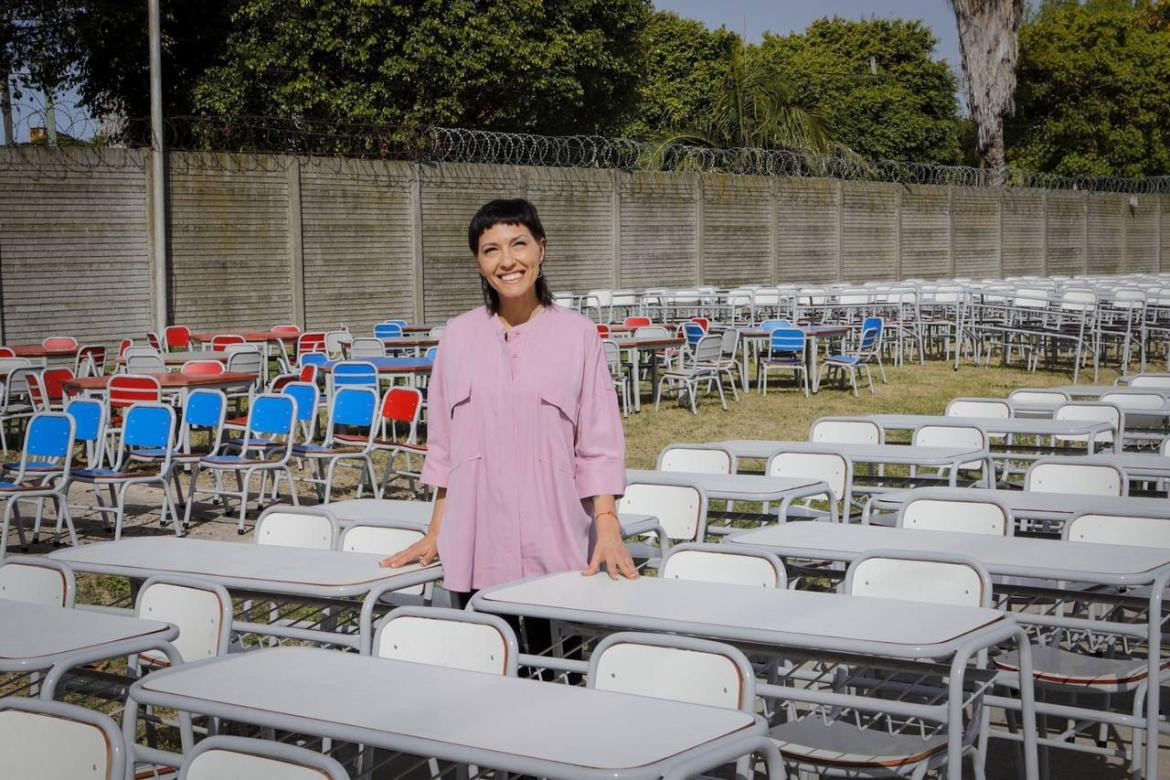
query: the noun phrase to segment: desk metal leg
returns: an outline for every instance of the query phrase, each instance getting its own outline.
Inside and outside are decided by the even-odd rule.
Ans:
[[[815,394],[819,391],[819,348],[818,337],[815,335],[810,335],[808,339],[809,344],[807,351],[809,362],[808,370],[810,375],[811,392]]]

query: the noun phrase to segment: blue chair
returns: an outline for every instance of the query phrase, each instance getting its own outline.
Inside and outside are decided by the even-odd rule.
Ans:
[[[400,338],[404,335],[405,321],[387,321],[375,324],[374,329],[374,336],[379,339]]]
[[[265,393],[255,396],[250,409],[245,434],[239,445],[239,452],[232,454],[217,454],[202,457],[193,464],[191,493],[185,509],[184,524],[188,524],[195,494],[204,494],[237,497],[240,501],[238,533],[243,534],[252,477],[258,474],[262,477],[257,497],[262,501],[268,472],[282,473],[288,478],[293,505],[300,505],[289,464],[297,421],[297,401],[292,395]],[[196,485],[200,470],[210,470],[218,476],[216,488],[201,489]],[[239,491],[230,491],[222,487],[218,479],[227,471],[235,473]]]
[[[67,524],[73,546],[78,543],[66,500],[67,483],[70,473],[76,426],[72,417],[63,412],[39,412],[31,417],[26,432],[20,461],[14,477],[10,480],[0,481],[0,499],[6,500],[2,529],[0,529],[0,560],[5,556],[7,545],[8,531],[12,517],[16,519],[18,536],[22,551],[27,546],[17,503],[23,500],[36,500],[38,504],[38,517],[40,504],[46,498],[52,500],[59,518],[63,518]]]
[[[378,369],[373,363],[366,361],[349,360],[336,362],[329,373],[329,388],[331,397],[340,387],[371,387],[377,392],[379,385]]]
[[[693,349],[696,347],[699,341],[707,333],[699,323],[688,322],[684,324],[684,333],[688,346]]]
[[[863,323],[861,334],[857,347],[840,354],[830,355],[824,362],[825,375],[828,380],[832,374],[848,372],[853,394],[859,396],[856,378],[859,366],[865,370],[870,391],[874,392],[871,372],[868,363],[876,360],[880,368],[883,383],[886,379],[880,358],[880,346],[883,327],[883,321],[877,317],[869,317]]]
[[[84,445],[84,468],[99,468],[105,456],[104,448],[106,439],[106,409],[104,404],[93,398],[76,398],[69,401],[64,412],[74,419],[75,427],[75,444]],[[32,542],[38,543],[42,517],[43,502],[39,502]],[[52,544],[59,547],[63,518],[59,512]],[[70,505],[67,509],[88,509],[88,506]]]
[[[172,494],[169,482],[174,465],[173,458],[176,427],[176,417],[174,409],[168,405],[155,402],[138,402],[128,407],[123,419],[122,434],[112,468],[75,469],[67,479],[65,489],[74,481],[92,485],[96,503],[88,508],[101,514],[115,514],[114,539],[120,539],[125,511],[126,498],[131,485],[158,484],[164,492],[159,523],[166,523],[168,509],[171,515],[177,537],[182,535],[175,498]],[[102,488],[108,489],[111,504],[105,504],[102,496]],[[141,451],[144,457],[135,457]]]
[[[175,466],[193,466],[200,458],[219,453],[223,444],[222,438],[227,405],[226,395],[221,390],[203,389],[190,390],[185,400],[175,448],[169,452],[161,448],[135,451],[130,455],[133,461],[150,461],[169,457]],[[207,431],[207,442],[205,446],[195,447],[191,438],[194,431]],[[183,493],[179,480],[179,468],[172,468],[172,477],[176,496],[181,498]],[[193,480],[186,499],[189,503],[194,484]]]
[[[358,497],[361,497],[364,478],[369,476],[371,491],[375,497],[380,497],[381,491],[375,475],[371,456],[378,427],[379,396],[374,388],[344,385],[336,390],[330,410],[329,422],[324,440],[320,445],[309,442],[293,445],[293,455],[306,459],[315,466],[317,475],[303,480],[313,484],[320,500],[327,504],[330,500],[335,468],[346,461],[356,461],[355,466],[363,471],[358,481]],[[340,427],[358,430],[358,432],[341,432]]]
[[[297,405],[297,422],[301,429],[301,442],[311,442],[315,437],[316,431],[317,413],[320,401],[320,391],[314,382],[290,382],[282,388],[281,392],[296,399]]]
[[[803,374],[803,388],[806,398],[809,394],[809,375],[806,357],[806,335],[801,329],[788,327],[778,327],[770,331],[767,351],[757,361],[757,384],[761,394],[766,394],[768,373],[773,370],[789,370],[795,374]]]
[[[312,352],[300,355],[300,368],[308,365],[317,366],[319,369],[329,362],[330,358],[325,352]]]
[[[792,324],[790,320],[776,319],[763,321],[760,325],[760,329],[769,333],[779,328],[791,328]]]

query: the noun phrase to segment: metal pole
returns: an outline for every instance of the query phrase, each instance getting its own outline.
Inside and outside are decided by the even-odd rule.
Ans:
[[[8,145],[14,145],[15,143],[11,97],[10,76],[9,72],[2,72],[0,75],[4,80],[0,85],[0,114],[2,118],[4,134],[4,143]]]
[[[159,0],[148,0],[151,119],[151,134],[152,196],[151,213],[153,226],[152,267],[152,290],[154,329],[160,336],[167,325],[167,237],[165,207],[166,197],[162,89],[160,20]]]

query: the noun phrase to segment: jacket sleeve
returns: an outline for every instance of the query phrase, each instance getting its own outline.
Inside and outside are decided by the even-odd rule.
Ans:
[[[447,344],[447,333],[441,339],[428,385],[427,404],[427,451],[421,473],[421,482],[437,488],[446,488],[450,467],[450,423],[444,386],[448,353],[453,346]]]
[[[622,496],[625,488],[625,438],[615,389],[604,355],[601,342],[595,332],[587,334],[575,447],[575,478],[579,497],[583,499],[601,495]]]

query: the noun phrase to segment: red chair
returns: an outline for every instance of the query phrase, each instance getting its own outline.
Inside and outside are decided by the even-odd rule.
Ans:
[[[191,360],[183,364],[179,372],[186,376],[213,376],[225,373],[225,365],[221,362],[213,360]]]
[[[247,342],[242,336],[233,334],[221,334],[213,337],[211,341],[212,351],[220,352],[225,351],[229,345],[240,344],[246,344]]]
[[[609,338],[610,332],[608,325],[602,324],[597,324],[597,329],[599,336],[603,339]]]
[[[161,401],[161,387],[158,379],[153,376],[126,374],[112,376],[107,387],[108,403],[111,414],[110,424],[120,423],[120,418],[115,416],[115,410],[126,408],[136,403],[143,402],[157,403]]]
[[[298,362],[301,355],[312,353],[326,353],[326,334],[323,332],[307,332],[300,335],[297,341],[297,353]]]
[[[122,339],[119,344],[118,353],[118,357],[120,361],[124,358],[124,354],[129,347],[133,345],[133,339]]]
[[[23,377],[26,385],[30,402],[34,412],[50,411],[48,397],[43,384],[41,373],[34,370],[29,370]]]
[[[79,349],[74,368],[74,376],[78,377],[93,376],[99,376],[105,373],[106,347],[102,345],[84,345]]]
[[[641,316],[629,316],[624,319],[623,324],[625,327],[634,328],[649,326],[653,323],[649,317]]]
[[[45,349],[60,350],[64,350],[77,349],[79,345],[77,339],[67,336],[53,336],[43,340],[42,345]]]
[[[705,333],[709,331],[709,319],[702,317],[694,317],[689,321],[699,324],[702,328]]]
[[[9,358],[16,357],[15,351],[8,347],[0,347],[0,358]]]
[[[394,476],[400,475],[415,483],[420,477],[419,471],[412,468],[411,456],[426,456],[427,444],[418,442],[418,426],[422,409],[422,395],[418,389],[406,387],[391,387],[383,397],[380,410],[381,424],[380,438],[374,440],[372,448],[389,453],[385,475],[381,483],[379,496],[384,494],[387,486]],[[394,467],[399,453],[405,457],[404,467],[400,469]],[[401,437],[398,429],[401,424],[406,428]],[[336,439],[347,440],[345,434],[337,434]]]
[[[271,333],[278,335],[286,335],[299,336],[302,332],[300,327],[291,324],[289,325],[276,325],[271,328]]]
[[[175,325],[167,327],[164,331],[164,339],[167,350],[172,351],[191,349],[191,334],[188,327]]]
[[[41,383],[47,400],[48,408],[54,410],[63,410],[66,397],[64,383],[75,378],[74,371],[68,367],[49,368],[41,372]]]
[[[319,367],[312,364],[308,364],[300,367],[299,372],[299,377],[298,381],[316,384],[317,383]]]
[[[162,342],[157,334],[153,332],[147,332],[146,335],[149,345],[161,354],[166,351]]]

